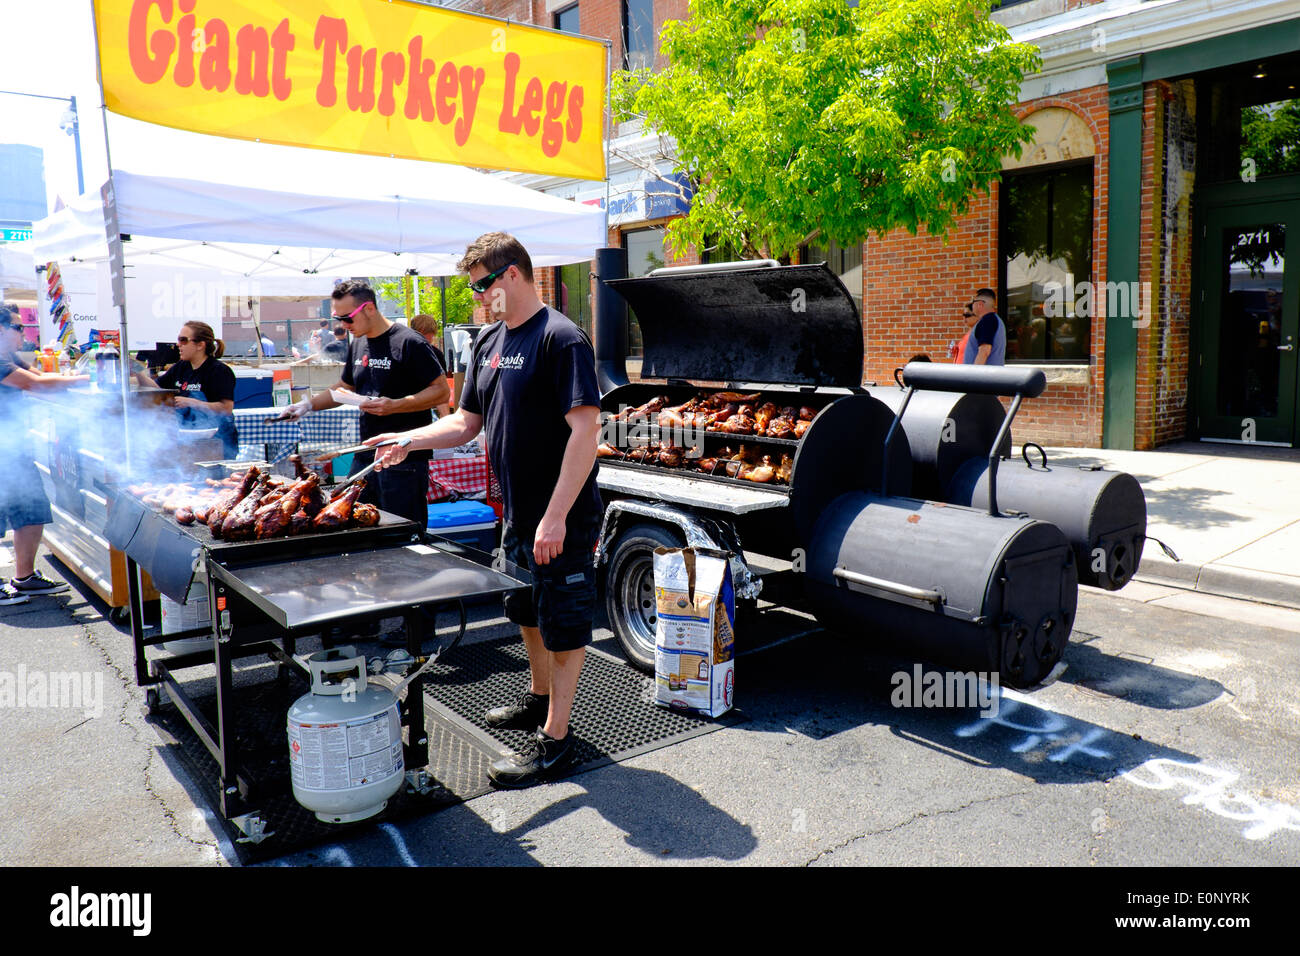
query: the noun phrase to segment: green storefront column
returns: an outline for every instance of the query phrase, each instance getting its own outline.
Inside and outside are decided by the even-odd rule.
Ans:
[[[1139,250],[1142,135],[1142,56],[1138,56],[1108,64],[1109,105],[1108,196],[1106,279],[1107,283],[1137,283],[1140,276]],[[1107,315],[1105,325],[1105,352],[1103,448],[1133,449],[1135,446],[1137,334],[1132,314]]]

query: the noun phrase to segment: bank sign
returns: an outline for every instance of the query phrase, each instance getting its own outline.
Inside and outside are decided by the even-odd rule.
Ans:
[[[109,110],[156,124],[232,138],[586,179],[605,178],[604,120],[606,48],[598,41],[401,0],[94,0],[105,101]]]
[[[609,225],[621,225],[683,215],[689,212],[693,191],[686,175],[682,173],[639,181],[629,185],[611,187],[608,201]],[[604,208],[607,195],[603,189],[579,193],[575,198],[578,202]]]

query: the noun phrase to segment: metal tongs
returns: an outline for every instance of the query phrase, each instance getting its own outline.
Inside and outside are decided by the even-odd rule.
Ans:
[[[361,444],[322,452],[310,460],[309,464],[323,464],[343,455],[362,453],[395,444],[400,440],[390,439],[373,445]]]
[[[334,486],[332,500],[336,500],[344,489],[369,475],[380,462],[377,454],[375,461],[341,483]],[[409,446],[413,440],[409,438],[396,439],[365,447],[378,449],[390,445],[401,448]]]

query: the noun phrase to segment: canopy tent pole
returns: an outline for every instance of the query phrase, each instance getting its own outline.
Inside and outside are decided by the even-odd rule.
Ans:
[[[128,475],[133,469],[128,419],[130,394],[131,364],[125,296],[124,290],[117,307],[119,314],[119,374],[122,404],[123,455]],[[97,19],[92,5],[92,25],[96,65],[96,73],[100,96],[100,112],[104,138],[108,175],[107,186],[112,208],[105,210],[106,221],[111,211],[112,220],[116,222],[116,192],[113,180],[113,169],[107,121],[107,108],[104,88]],[[122,255],[123,279],[123,290],[125,277],[124,264],[125,256],[124,251]],[[113,237],[118,239],[120,249],[120,237]],[[110,269],[111,265],[111,250],[110,246]]]

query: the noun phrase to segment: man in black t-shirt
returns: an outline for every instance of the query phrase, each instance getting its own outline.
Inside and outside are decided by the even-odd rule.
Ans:
[[[450,394],[444,369],[423,337],[406,326],[391,322],[378,311],[374,290],[364,281],[354,280],[341,283],[332,292],[334,319],[352,330],[354,336],[336,389],[351,391],[370,398],[361,404],[360,434],[363,441],[384,431],[406,431],[432,423],[432,408],[447,401]],[[425,451],[412,453],[402,464],[374,474],[359,499],[375,504],[378,508],[418,522],[423,529],[427,524],[428,463],[432,455]],[[283,417],[298,419],[311,411],[339,405],[327,392],[306,398],[289,408]],[[353,473],[370,464],[371,454],[353,456]]]
[[[520,626],[530,661],[530,687],[516,702],[487,711],[489,725],[535,731],[525,748],[493,764],[488,775],[498,786],[525,786],[545,778],[573,752],[569,719],[579,676],[591,636],[596,590],[592,553],[604,511],[596,485],[595,455],[599,432],[599,395],[592,347],[585,334],[566,317],[543,304],[536,293],[530,256],[514,236],[491,232],[472,242],[458,267],[467,272],[476,301],[501,319],[481,332],[475,343],[456,414],[408,434],[412,449],[454,447],[484,431],[492,469],[502,487],[506,521],[503,544],[506,558],[532,572],[532,590],[507,597],[506,615]],[[379,451],[383,463],[402,461],[408,450],[389,446]]]

